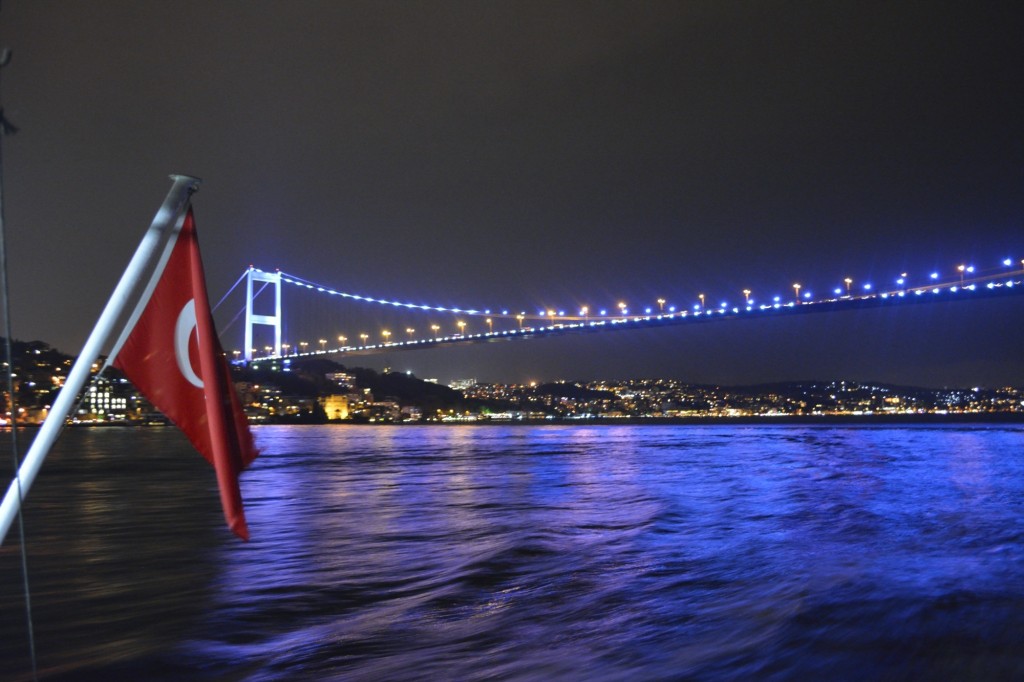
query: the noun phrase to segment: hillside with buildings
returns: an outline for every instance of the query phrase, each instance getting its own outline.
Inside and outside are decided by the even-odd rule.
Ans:
[[[236,387],[251,423],[389,423],[565,420],[865,417],[994,416],[1024,419],[1024,391],[1020,387],[929,389],[847,381],[791,382],[742,387],[695,385],[673,379],[650,379],[520,384],[482,383],[470,378],[445,386],[409,374],[348,367],[322,357],[266,362],[231,367]],[[14,387],[19,424],[41,424],[70,369],[73,359],[41,341],[11,343],[15,360]],[[72,421],[79,424],[162,424],[165,420],[116,369],[107,368],[88,385]],[[9,421],[9,395],[2,391],[3,411]]]

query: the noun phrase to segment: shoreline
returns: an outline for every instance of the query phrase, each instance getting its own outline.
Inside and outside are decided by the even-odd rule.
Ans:
[[[660,417],[624,417],[497,419],[488,418],[471,420],[400,422],[333,421],[319,422],[270,422],[250,423],[250,427],[271,426],[410,426],[461,426],[465,427],[571,425],[606,426],[711,425],[828,425],[832,426],[851,425],[863,426],[951,424],[1024,424],[1024,412],[1006,413],[829,415],[722,416]],[[118,423],[71,423],[65,428],[178,428],[169,423]],[[37,429],[41,424],[18,424],[19,429]],[[0,426],[0,432],[10,431],[10,425]]]
[[[564,418],[508,420],[486,419],[474,421],[429,422],[425,424],[478,426],[497,425],[544,425],[548,424],[567,425],[707,425],[768,425],[809,424],[836,425],[853,424],[858,425],[980,423],[1007,423],[1024,424],[1024,413],[979,413],[975,414],[853,415],[815,415],[712,417],[640,417],[569,419]],[[342,422],[330,422],[337,425]],[[371,426],[378,424],[365,424]]]
[[[331,421],[317,424],[307,423],[303,424],[282,422],[250,425],[345,426],[461,426],[465,427],[571,425],[606,426],[711,425],[881,425],[944,424],[1024,424],[1024,412],[1018,413],[1000,413],[884,415],[800,415],[761,417],[756,416],[720,417],[615,417],[531,419],[485,419],[458,421],[387,422]]]

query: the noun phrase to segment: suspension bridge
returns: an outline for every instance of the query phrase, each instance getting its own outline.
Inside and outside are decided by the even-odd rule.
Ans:
[[[360,355],[452,345],[483,343],[570,334],[599,333],[622,330],[713,323],[759,317],[820,313],[859,309],[1024,295],[1024,260],[1006,259],[987,268],[964,263],[951,267],[946,273],[932,272],[921,275],[898,273],[884,285],[842,277],[822,295],[814,295],[811,288],[795,281],[787,292],[761,299],[749,288],[736,293],[736,303],[699,293],[685,303],[665,297],[635,305],[625,301],[611,301],[601,306],[490,308],[454,307],[352,292],[277,270],[265,270],[249,266],[220,302],[244,284],[245,303],[221,332],[223,336],[241,320],[245,331],[239,343],[224,342],[236,363],[327,355]]]

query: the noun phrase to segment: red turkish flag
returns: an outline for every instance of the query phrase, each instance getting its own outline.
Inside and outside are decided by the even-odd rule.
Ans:
[[[237,477],[257,455],[244,413],[231,380],[227,363],[214,329],[191,207],[162,270],[153,276],[159,278],[142,312],[113,363],[150,401],[184,432],[194,446],[215,468],[225,518],[231,530],[247,541],[248,533]]]

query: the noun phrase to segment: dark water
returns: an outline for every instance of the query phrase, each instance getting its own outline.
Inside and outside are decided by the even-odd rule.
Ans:
[[[45,679],[352,680],[1009,680],[1024,676],[1024,426],[815,427],[797,426],[576,427],[261,427],[256,436],[264,454],[242,478],[253,542],[237,542],[222,525],[212,473],[172,429],[67,431],[30,494],[27,524],[40,668]],[[0,678],[24,679],[27,662],[16,537],[0,550]]]

